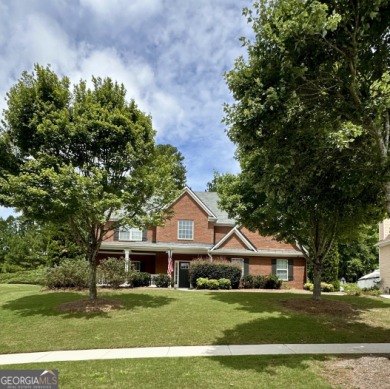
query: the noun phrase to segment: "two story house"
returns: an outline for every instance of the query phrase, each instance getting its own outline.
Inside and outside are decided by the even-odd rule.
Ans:
[[[195,192],[186,187],[181,194],[170,206],[173,210],[174,216],[166,222],[164,226],[151,227],[144,231],[124,226],[109,234],[103,242],[98,256],[100,260],[109,257],[123,257],[135,270],[148,272],[152,274],[161,273],[167,273],[168,259],[172,257],[174,270],[173,274],[175,287],[184,288],[190,287],[189,276],[189,269],[191,261],[200,257],[211,259],[222,258],[239,264],[242,268],[242,274],[262,275],[275,274],[291,288],[302,288],[306,280],[306,261],[301,253],[296,247],[250,231],[240,226],[218,207],[218,195],[214,192]]]
[[[379,248],[379,264],[381,283],[380,285],[382,290],[386,293],[390,293],[390,219],[385,219],[379,225],[379,241],[377,245]]]

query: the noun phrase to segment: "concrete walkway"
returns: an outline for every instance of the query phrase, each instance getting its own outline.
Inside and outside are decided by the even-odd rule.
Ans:
[[[260,355],[303,354],[390,354],[390,343],[362,343],[360,344],[281,344],[247,345],[226,345],[204,346],[186,346],[131,348],[82,350],[54,351],[13,354],[6,354],[0,355],[0,365],[45,362],[72,361],[112,359],[155,358],[170,357],[223,356]]]

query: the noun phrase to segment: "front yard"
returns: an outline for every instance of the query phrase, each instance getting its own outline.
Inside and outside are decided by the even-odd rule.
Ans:
[[[125,308],[105,313],[65,313],[58,310],[59,304],[85,297],[85,293],[71,292],[44,292],[38,286],[24,285],[0,285],[0,353],[9,353],[56,350],[179,345],[294,343],[325,343],[388,342],[390,338],[390,300],[375,298],[344,296],[325,296],[324,300],[341,304],[341,309],[319,314],[315,312],[294,310],[298,299],[305,299],[298,305],[306,306],[311,296],[284,293],[217,292],[162,290],[132,290],[99,292],[101,297],[121,300]]]

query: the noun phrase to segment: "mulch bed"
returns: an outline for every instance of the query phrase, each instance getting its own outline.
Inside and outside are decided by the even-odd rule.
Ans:
[[[123,308],[123,303],[117,300],[114,300],[99,298],[95,300],[83,299],[70,302],[64,303],[58,306],[58,310],[62,312],[71,313],[97,313],[104,312],[106,313],[115,310]]]

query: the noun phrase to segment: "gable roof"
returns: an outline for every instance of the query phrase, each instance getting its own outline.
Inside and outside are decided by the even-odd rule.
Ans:
[[[249,242],[243,234],[239,231],[237,227],[234,227],[231,231],[222,238],[211,250],[212,251],[218,249],[221,245],[222,247],[223,243],[227,241],[231,236],[236,235],[241,242],[250,250],[253,251],[257,251],[255,247]]]
[[[198,192],[193,192],[198,198],[207,208],[211,210],[216,217],[216,224],[221,225],[227,225],[232,226],[236,225],[236,220],[229,218],[228,213],[218,207],[218,194],[215,192],[204,192],[196,191]]]

